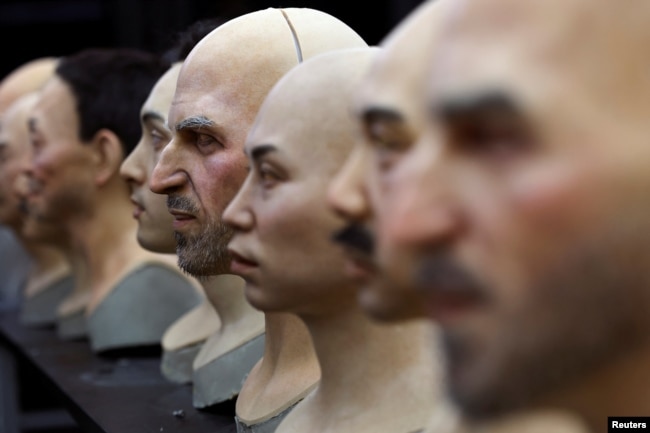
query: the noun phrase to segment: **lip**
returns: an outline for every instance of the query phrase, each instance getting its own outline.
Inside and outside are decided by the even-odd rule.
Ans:
[[[145,210],[144,206],[137,200],[133,197],[131,197],[131,201],[134,206],[133,215],[133,219],[138,219]]]
[[[43,187],[43,183],[37,180],[32,177],[31,176],[28,180],[27,186],[27,190],[29,194],[33,195],[37,195],[38,194],[42,191]]]
[[[231,248],[228,248],[231,258],[230,270],[237,275],[244,276],[248,275],[260,266],[258,263],[252,259],[242,254]]]
[[[371,257],[359,250],[351,247],[342,246],[345,257],[345,266],[344,270],[349,277],[355,280],[366,281],[373,277],[377,272],[376,264],[374,262]]]
[[[447,326],[465,319],[479,311],[485,304],[485,300],[481,297],[464,293],[436,293],[428,297],[428,318],[443,326]]]
[[[172,225],[174,229],[180,229],[189,224],[197,218],[193,215],[176,209],[168,209],[169,213],[174,217]]]

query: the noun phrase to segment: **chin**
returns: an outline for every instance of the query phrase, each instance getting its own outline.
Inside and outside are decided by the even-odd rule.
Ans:
[[[268,307],[268,303],[265,298],[263,291],[259,286],[247,279],[246,280],[246,284],[244,292],[247,301],[251,305],[256,309],[262,311],[267,311]]]
[[[291,312],[291,308],[288,308],[272,296],[272,291],[268,288],[263,288],[248,280],[245,289],[245,296],[249,304],[258,310],[267,313],[276,313]]]
[[[137,235],[137,240],[140,246],[145,249],[152,252],[166,254],[176,254],[176,243],[172,231],[167,236],[159,235],[140,229]]]
[[[366,315],[377,321],[384,322],[390,322],[406,320],[415,318],[420,315],[403,303],[401,299],[394,299],[394,297],[379,293],[375,288],[364,288],[359,291],[358,301],[359,305]]]

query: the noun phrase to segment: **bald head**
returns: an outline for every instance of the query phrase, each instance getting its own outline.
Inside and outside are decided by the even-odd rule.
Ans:
[[[261,104],[272,87],[283,75],[302,61],[318,54],[343,48],[368,47],[362,38],[351,28],[333,16],[313,9],[293,8],[281,9],[269,8],[240,16],[221,25],[204,37],[193,49],[184,62],[178,80],[168,119],[173,135],[171,142],[165,147],[153,172],[150,187],[154,192],[168,195],[168,209],[186,221],[191,215],[192,223],[175,223],[179,265],[193,275],[214,275],[228,271],[230,258],[225,249],[231,233],[221,220],[223,211],[245,179],[247,162],[243,152],[244,142]]]
[[[646,413],[650,407],[642,396],[649,385],[641,379],[648,361],[650,277],[646,263],[650,258],[649,224],[650,150],[648,143],[650,102],[649,3],[638,0],[623,4],[604,0],[454,0],[445,13],[427,85],[427,119],[422,135],[401,163],[401,175],[394,178],[390,188],[406,193],[391,202],[391,225],[382,233],[410,256],[410,285],[429,297],[428,314],[442,329],[448,372],[448,391],[466,416],[475,420],[489,419],[541,405],[577,411],[593,431],[603,431],[602,414],[624,409],[628,413]]]
[[[229,246],[239,255],[244,255],[263,264],[263,271],[255,275],[239,274],[247,280],[246,295],[250,303],[262,311],[281,311],[299,314],[329,314],[349,308],[356,310],[356,295],[351,279],[346,278],[341,250],[330,241],[331,233],[341,228],[342,222],[327,206],[325,198],[328,183],[355,143],[357,135],[350,106],[350,95],[357,86],[378,49],[366,47],[329,52],[311,58],[289,71],[273,88],[263,103],[245,146],[251,168],[246,181],[224,213],[224,219],[236,232]],[[303,263],[298,268],[291,263]]]
[[[33,60],[22,65],[15,69],[0,81],[0,117],[4,112],[16,99],[27,93],[38,90],[53,73],[57,64],[57,58],[51,57],[45,57]]]

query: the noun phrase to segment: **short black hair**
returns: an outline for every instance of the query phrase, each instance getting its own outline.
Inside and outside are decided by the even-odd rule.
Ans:
[[[141,49],[119,48],[88,48],[67,56],[62,57],[55,71],[56,75],[70,86],[75,99],[80,126],[79,135],[82,141],[90,141],[99,130],[105,128],[111,130],[120,138],[125,157],[130,153],[140,139],[141,133],[139,114],[141,107],[146,100],[153,86],[171,65],[158,55]]]

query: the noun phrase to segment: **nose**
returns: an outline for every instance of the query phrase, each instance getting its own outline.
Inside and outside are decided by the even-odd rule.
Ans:
[[[34,156],[31,151],[25,153],[24,157],[15,162],[18,164],[17,170],[18,174],[12,186],[14,193],[20,197],[28,197],[32,192],[31,184],[34,182],[34,171],[33,160]]]
[[[372,213],[369,202],[367,189],[365,183],[365,171],[367,167],[366,163],[368,155],[358,146],[351,153],[341,169],[333,179],[330,184],[327,193],[327,200],[328,204],[339,216],[348,221],[362,221],[370,218]]]
[[[149,187],[154,193],[163,194],[167,194],[183,186],[187,179],[187,175],[183,168],[182,151],[175,136],[163,149],[156,164],[153,169],[149,182]]]
[[[144,145],[141,140],[129,155],[123,162],[120,168],[120,175],[129,183],[140,185],[144,183],[146,177],[145,175],[145,171],[141,163],[142,161],[142,152]]]
[[[252,173],[250,173],[240,188],[236,195],[223,212],[222,219],[226,224],[235,230],[244,232],[250,230],[255,225],[255,220],[251,205]]]

